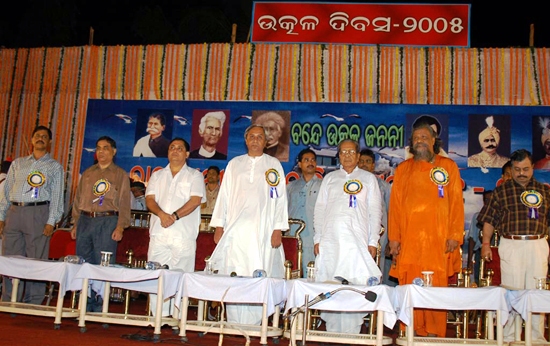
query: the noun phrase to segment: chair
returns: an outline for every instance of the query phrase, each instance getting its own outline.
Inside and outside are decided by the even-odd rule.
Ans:
[[[289,230],[283,234],[282,245],[287,263],[285,263],[285,279],[293,279],[302,277],[304,268],[302,268],[303,243],[300,234],[304,230],[306,225],[304,221],[299,219],[288,219],[289,225],[298,225],[298,228],[293,235],[288,234]],[[290,260],[291,266],[288,265]]]
[[[49,249],[49,253],[48,258],[52,260],[58,260],[66,256],[76,254],[76,241],[71,238],[71,228],[57,228],[53,234],[50,240]],[[47,298],[46,305],[50,305],[54,293],[55,283],[50,281],[48,292],[46,296]],[[75,299],[75,292],[73,292],[71,307],[74,308],[76,302]]]

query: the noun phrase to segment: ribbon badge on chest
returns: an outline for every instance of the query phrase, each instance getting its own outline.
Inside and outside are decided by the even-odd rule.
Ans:
[[[435,167],[431,169],[430,174],[430,178],[434,184],[435,183],[438,187],[438,194],[439,198],[443,198],[444,196],[444,191],[443,187],[447,185],[449,182],[449,175],[445,169],[441,167]]]
[[[280,176],[277,170],[273,168],[271,168],[265,172],[265,175],[266,181],[270,187],[270,197],[273,198],[279,198],[277,187],[279,184],[280,180]]]
[[[523,204],[529,208],[529,217],[533,219],[539,219],[538,209],[541,205],[543,200],[542,195],[538,192],[534,190],[527,190],[522,193],[520,197]]]
[[[38,171],[33,171],[28,175],[27,179],[27,183],[31,186],[32,194],[32,198],[36,199],[37,198],[39,197],[39,188],[44,185],[46,180],[44,174]]]
[[[93,194],[99,198],[97,199],[97,198],[92,201],[92,203],[94,203],[99,199],[99,203],[100,207],[103,204],[104,198],[107,193],[110,189],[111,184],[105,179],[100,179],[94,184],[93,189]]]
[[[350,180],[345,183],[343,188],[345,193],[349,194],[349,207],[352,208],[356,208],[357,206],[357,199],[356,195],[361,191],[363,187],[361,182],[358,180]]]

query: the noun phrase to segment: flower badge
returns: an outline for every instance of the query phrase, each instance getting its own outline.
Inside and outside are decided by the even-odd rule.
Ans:
[[[270,197],[273,198],[278,198],[279,196],[278,192],[277,187],[279,184],[280,180],[280,176],[277,170],[273,168],[271,168],[265,172],[265,175],[266,181],[270,187]]]
[[[356,194],[357,194],[361,191],[363,187],[361,182],[358,180],[353,179],[355,180],[349,180],[345,183],[343,188],[345,193],[349,194],[349,207],[354,209],[357,205],[357,199]]]
[[[46,179],[43,173],[42,173],[38,171],[32,171],[27,177],[27,183],[31,186],[32,194],[32,198],[36,198],[35,199],[39,197],[39,187],[43,186],[45,183]]]
[[[99,203],[100,207],[103,204],[104,198],[107,193],[110,189],[111,184],[105,179],[100,179],[95,183],[93,187],[93,191],[94,195],[98,197],[98,199],[94,199],[92,203],[95,203],[99,198]]]
[[[449,182],[449,175],[447,171],[443,168],[441,167],[435,167],[431,169],[430,174],[430,178],[434,184],[435,183],[438,187],[438,192],[439,198],[443,198],[444,196],[444,191],[443,187],[447,185]]]
[[[534,219],[538,219],[539,215],[538,214],[538,209],[541,205],[543,200],[542,195],[538,192],[534,190],[527,190],[522,193],[520,197],[522,203],[529,208],[529,214],[530,218]]]

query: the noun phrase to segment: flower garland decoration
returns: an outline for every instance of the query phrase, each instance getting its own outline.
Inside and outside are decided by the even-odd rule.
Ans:
[[[206,57],[204,60],[204,69],[202,85],[202,100],[206,100],[207,85],[208,79],[208,74],[210,63],[211,44],[205,44],[206,46]]]
[[[430,53],[428,49],[429,48],[423,48],[424,53],[425,73],[425,82],[426,100],[426,104],[430,104],[430,85],[429,81],[430,71]]]
[[[22,87],[17,104],[17,111],[18,113],[21,109],[21,105],[23,101],[24,95],[25,97],[25,92],[23,92],[26,82],[29,71],[28,66],[29,68],[30,52],[30,48],[26,50],[27,54],[25,64],[24,63],[23,76],[21,82]],[[12,144],[11,148],[11,152],[14,152],[15,141],[13,141]],[[19,122],[15,122],[14,133],[17,133],[17,126]]]
[[[297,57],[298,53],[296,51],[298,50],[296,49],[297,45],[295,44],[291,46],[292,58],[292,67],[291,76],[292,80],[291,85],[291,101],[295,101],[296,79],[297,61]],[[299,51],[299,46],[298,49]]]
[[[483,81],[481,78],[481,48],[476,48],[477,52],[477,78],[478,76],[477,85],[477,89],[476,98],[477,98],[476,102],[478,105],[481,104],[481,92]]]
[[[399,47],[399,84],[400,82],[399,91],[399,103],[402,104],[404,103],[404,95],[403,97],[404,91],[404,83],[405,85],[403,72],[404,68],[404,51],[403,46]]]
[[[248,70],[245,83],[246,87],[245,99],[248,101],[250,100],[251,86],[251,78],[253,66],[252,62],[254,61],[256,47],[255,44],[249,44],[248,47],[250,50],[247,61],[248,65]]]
[[[451,54],[447,54],[449,60],[450,60],[449,64],[450,68],[449,89],[449,102],[452,106],[454,103],[454,74],[455,54],[455,49],[451,49],[450,51],[447,47],[447,52]]]
[[[270,85],[268,89],[268,90],[271,89],[271,101],[274,101],[276,98],[277,81],[278,71],[278,67],[280,56],[279,57],[280,51],[280,46],[276,46],[274,54],[270,54],[272,57],[272,61],[270,65],[270,76],[269,81]]]
[[[301,76],[302,78],[302,53],[303,45],[299,44],[301,45],[297,45],[297,61],[295,65],[293,67],[293,76],[297,74],[297,99],[298,101],[302,101],[301,90],[303,86],[302,85]],[[298,71],[296,74],[296,69],[298,69]]]
[[[534,86],[536,94],[535,95],[537,100],[537,104],[540,105],[542,104],[541,96],[540,92],[537,69],[537,62],[535,54],[535,48],[531,46],[529,49],[531,60],[531,64],[533,71]],[[529,78],[530,84],[532,84],[533,83],[531,78]],[[531,85],[530,90],[533,89]]]
[[[18,48],[15,52],[14,61],[13,65],[12,72],[9,94],[9,100],[7,110],[7,114],[11,114],[11,108],[15,82],[14,84],[19,54],[19,50]],[[6,142],[8,140],[8,136],[4,135],[6,136],[2,136],[3,138],[3,142],[2,147],[7,149]],[[6,121],[4,127],[4,134],[8,134],[8,127],[9,121]],[[10,150],[13,150],[13,146],[12,144],[12,149]]]
[[[324,57],[326,46],[325,44],[321,44],[320,47],[320,74],[319,78],[320,82],[321,100],[317,100],[320,101],[324,101],[325,99],[325,89],[324,80],[325,76],[324,75],[325,61]]]
[[[145,46],[145,47],[142,51],[141,67],[140,84],[140,99],[143,100],[144,98],[144,83],[146,67],[146,60],[147,50],[147,46]]]
[[[82,72],[82,68],[84,60],[83,55],[84,57],[84,47],[81,47],[80,51],[80,55],[78,71],[77,77],[76,86],[75,100],[73,110],[73,116],[71,122],[71,133],[69,145],[69,149],[74,147],[74,140],[76,129],[78,110],[81,88]],[[68,171],[72,163],[73,155],[73,150],[68,150],[68,155],[66,171]],[[64,193],[66,193],[67,185],[65,181],[65,189]]]
[[[42,105],[43,88],[44,84],[44,76],[46,69],[46,63],[47,59],[48,47],[45,47],[43,51],[43,58],[41,70],[38,95],[38,99],[37,103],[38,105],[37,116],[38,120],[40,117]]]
[[[120,96],[123,101],[125,98],[125,89],[126,85],[125,81],[126,75],[126,68],[127,50],[127,46],[122,46],[123,51],[121,65],[121,73],[120,71],[121,79],[121,94]]]
[[[381,47],[378,43],[376,46],[377,51],[376,54],[376,103],[380,103],[380,83],[381,73],[380,69],[381,63],[380,65],[381,53]]]
[[[182,100],[186,100],[186,86],[187,72],[188,60],[189,52],[189,48],[188,46],[184,46],[184,51],[185,49],[184,56],[183,66],[182,77],[182,83],[181,88]]]
[[[225,85],[224,86],[224,94],[223,99],[227,101],[229,86],[229,79],[233,54],[234,43],[229,43],[231,44],[225,46],[224,51],[227,52],[223,55],[227,55],[227,66],[225,74],[226,74],[224,80]]]

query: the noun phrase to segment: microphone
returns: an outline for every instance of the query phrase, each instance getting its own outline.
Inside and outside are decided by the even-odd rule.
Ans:
[[[346,285],[350,284],[348,280],[340,276],[335,276],[334,278],[339,281],[342,285]]]
[[[377,294],[375,292],[371,291],[367,291],[365,294],[365,299],[369,301],[370,302],[375,302],[377,298]]]

